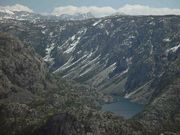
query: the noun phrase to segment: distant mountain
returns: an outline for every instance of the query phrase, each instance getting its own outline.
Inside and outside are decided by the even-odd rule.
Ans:
[[[33,22],[34,21],[45,19],[46,19],[46,17],[38,14],[28,12],[24,11],[15,11],[11,13],[11,11],[5,12],[1,12],[0,10],[0,20],[8,19],[21,20],[28,20]]]
[[[1,9],[0,7],[0,20],[6,19],[23,20],[28,20],[34,22],[32,21],[43,20],[83,20],[92,18],[96,18],[90,13],[88,13],[80,14],[70,15],[66,14],[58,16],[48,15],[42,15],[31,12],[23,11],[13,11],[6,9]]]
[[[121,12],[116,12],[111,15],[112,16],[116,16],[127,15],[125,13]]]
[[[59,19],[62,20],[84,20],[92,18],[96,18],[90,13],[86,13],[82,14],[81,13],[78,13],[73,15],[64,14],[56,17]]]
[[[14,14],[14,12],[10,10],[4,8],[0,8],[0,12],[6,14]]]
[[[14,14],[14,12],[20,12],[22,11],[32,13],[34,12],[29,8],[26,6],[19,4],[14,4],[16,5],[8,6],[0,6],[0,12],[12,14]]]

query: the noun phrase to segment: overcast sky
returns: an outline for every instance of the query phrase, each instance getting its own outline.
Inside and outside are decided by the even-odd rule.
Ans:
[[[132,14],[136,15],[143,14],[147,15],[150,14],[156,15],[161,14],[180,14],[180,0],[0,0],[0,7],[7,6],[5,7],[11,8],[11,5],[12,7],[17,9],[18,8],[13,5],[18,4],[19,8],[21,4],[22,5],[26,7],[24,8],[21,7],[21,9],[29,8],[28,11],[31,11],[41,13],[45,13],[57,15],[62,14],[70,14],[87,12],[91,12],[99,16],[109,15],[116,12],[122,12],[126,14]]]

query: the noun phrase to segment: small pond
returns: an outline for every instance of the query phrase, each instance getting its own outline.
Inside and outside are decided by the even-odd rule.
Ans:
[[[115,102],[102,105],[102,110],[108,112],[112,112],[117,115],[120,116],[125,117],[123,118],[128,119],[132,117],[143,110],[144,109],[144,105],[139,104],[134,102],[132,102],[128,99],[126,99],[123,97],[115,96],[117,97],[113,97],[115,101]]]

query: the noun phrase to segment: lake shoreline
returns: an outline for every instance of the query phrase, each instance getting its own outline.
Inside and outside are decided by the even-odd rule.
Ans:
[[[132,118],[134,116],[138,113],[142,111],[144,109],[144,105],[134,102],[133,102],[129,99],[125,98],[121,96],[112,96],[113,99],[112,102],[108,102],[102,105],[102,109],[101,110],[105,112],[111,112],[118,116],[123,117],[126,119]]]

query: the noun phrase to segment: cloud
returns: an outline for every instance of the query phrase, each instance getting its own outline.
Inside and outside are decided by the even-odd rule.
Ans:
[[[180,15],[180,9],[162,8],[156,8],[143,5],[130,5],[128,4],[123,6],[118,9],[114,9],[114,8],[108,6],[104,7],[90,6],[84,6],[80,7],[72,6],[63,6],[54,8],[54,9],[51,13],[47,13],[44,15],[50,15],[48,14],[59,16],[63,14],[67,14],[72,15],[79,13],[86,13],[91,12],[94,16],[99,17],[101,17],[111,15],[115,13],[131,15],[170,15],[168,14],[176,15]],[[13,13],[13,11],[20,11],[33,12],[33,10],[26,6],[19,4],[15,4],[15,5],[8,6],[10,5],[4,6],[0,6],[0,12],[5,12],[14,14]]]
[[[167,15],[171,14],[180,15],[180,9],[176,9],[164,8],[155,8],[147,6],[141,5],[126,5],[122,7],[117,10],[117,12],[122,12],[129,15]]]
[[[58,16],[63,14],[67,14],[71,15],[79,13],[86,13],[91,12],[93,15],[98,16],[103,16],[110,15],[116,12],[116,10],[111,7],[99,7],[93,6],[87,7],[85,6],[81,7],[69,6],[65,6],[63,7],[58,7],[53,10],[52,15],[54,15]]]
[[[98,17],[107,16],[116,13],[131,15],[167,15],[171,14],[180,15],[180,9],[162,8],[155,8],[147,6],[141,5],[130,5],[128,4],[121,7],[119,9],[115,9],[111,7],[100,7],[92,6],[88,7],[84,6],[83,7],[69,6],[65,6],[57,7],[53,10],[52,15],[54,15],[58,16],[63,14],[67,14],[72,15],[78,13],[86,13],[90,12],[94,15]]]
[[[18,4],[14,4],[16,5],[8,6],[10,5],[6,6],[0,6],[0,10],[6,10],[7,11],[8,10],[13,12],[14,11],[20,11],[33,12],[33,10],[26,6]]]

